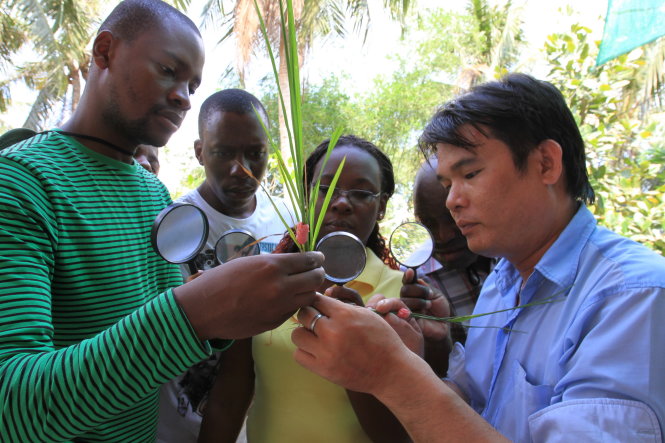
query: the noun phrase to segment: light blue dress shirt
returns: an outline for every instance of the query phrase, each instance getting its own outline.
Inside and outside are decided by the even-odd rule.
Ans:
[[[474,313],[484,313],[514,307],[519,294],[520,305],[555,298],[552,302],[477,318],[470,324],[489,328],[469,328],[466,348],[457,343],[450,357],[449,378],[467,393],[472,407],[505,436],[516,442],[600,441],[607,442],[660,442],[665,419],[665,258],[634,242],[596,225],[593,215],[583,204],[567,227],[541,259],[520,294],[522,280],[516,268],[505,259],[500,262],[485,283]]]

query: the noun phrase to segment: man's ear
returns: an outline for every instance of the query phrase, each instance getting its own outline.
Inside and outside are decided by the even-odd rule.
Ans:
[[[202,152],[203,144],[201,140],[197,139],[194,143],[194,147],[195,155],[199,163],[199,164],[203,166],[204,164],[202,156]]]
[[[93,43],[92,50],[92,55],[93,63],[100,69],[107,69],[110,63],[109,62],[114,40],[112,33],[108,30],[104,30],[97,35]]]
[[[559,143],[551,139],[547,139],[540,143],[537,149],[540,154],[539,163],[541,176],[544,184],[549,185],[556,184],[561,179],[563,179],[563,150]]]

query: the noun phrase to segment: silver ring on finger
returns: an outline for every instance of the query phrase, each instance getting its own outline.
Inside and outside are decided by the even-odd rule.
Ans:
[[[308,329],[313,333],[315,333],[315,331],[314,330],[316,325],[320,318],[324,317],[324,315],[323,314],[319,312],[317,315],[315,315],[311,321]]]

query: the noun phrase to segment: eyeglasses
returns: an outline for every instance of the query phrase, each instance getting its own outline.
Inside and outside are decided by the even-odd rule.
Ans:
[[[334,188],[331,198],[331,202],[342,196],[346,197],[352,205],[364,205],[372,202],[381,195],[381,192],[373,193],[371,191],[354,189],[346,190]],[[330,187],[331,186],[326,185],[319,185],[319,197],[324,199]]]

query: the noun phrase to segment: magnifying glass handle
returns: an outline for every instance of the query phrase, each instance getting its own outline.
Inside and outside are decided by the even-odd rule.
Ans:
[[[189,274],[192,275],[196,274],[198,271],[198,269],[197,269],[194,261],[193,260],[187,262],[187,266],[189,271]]]

